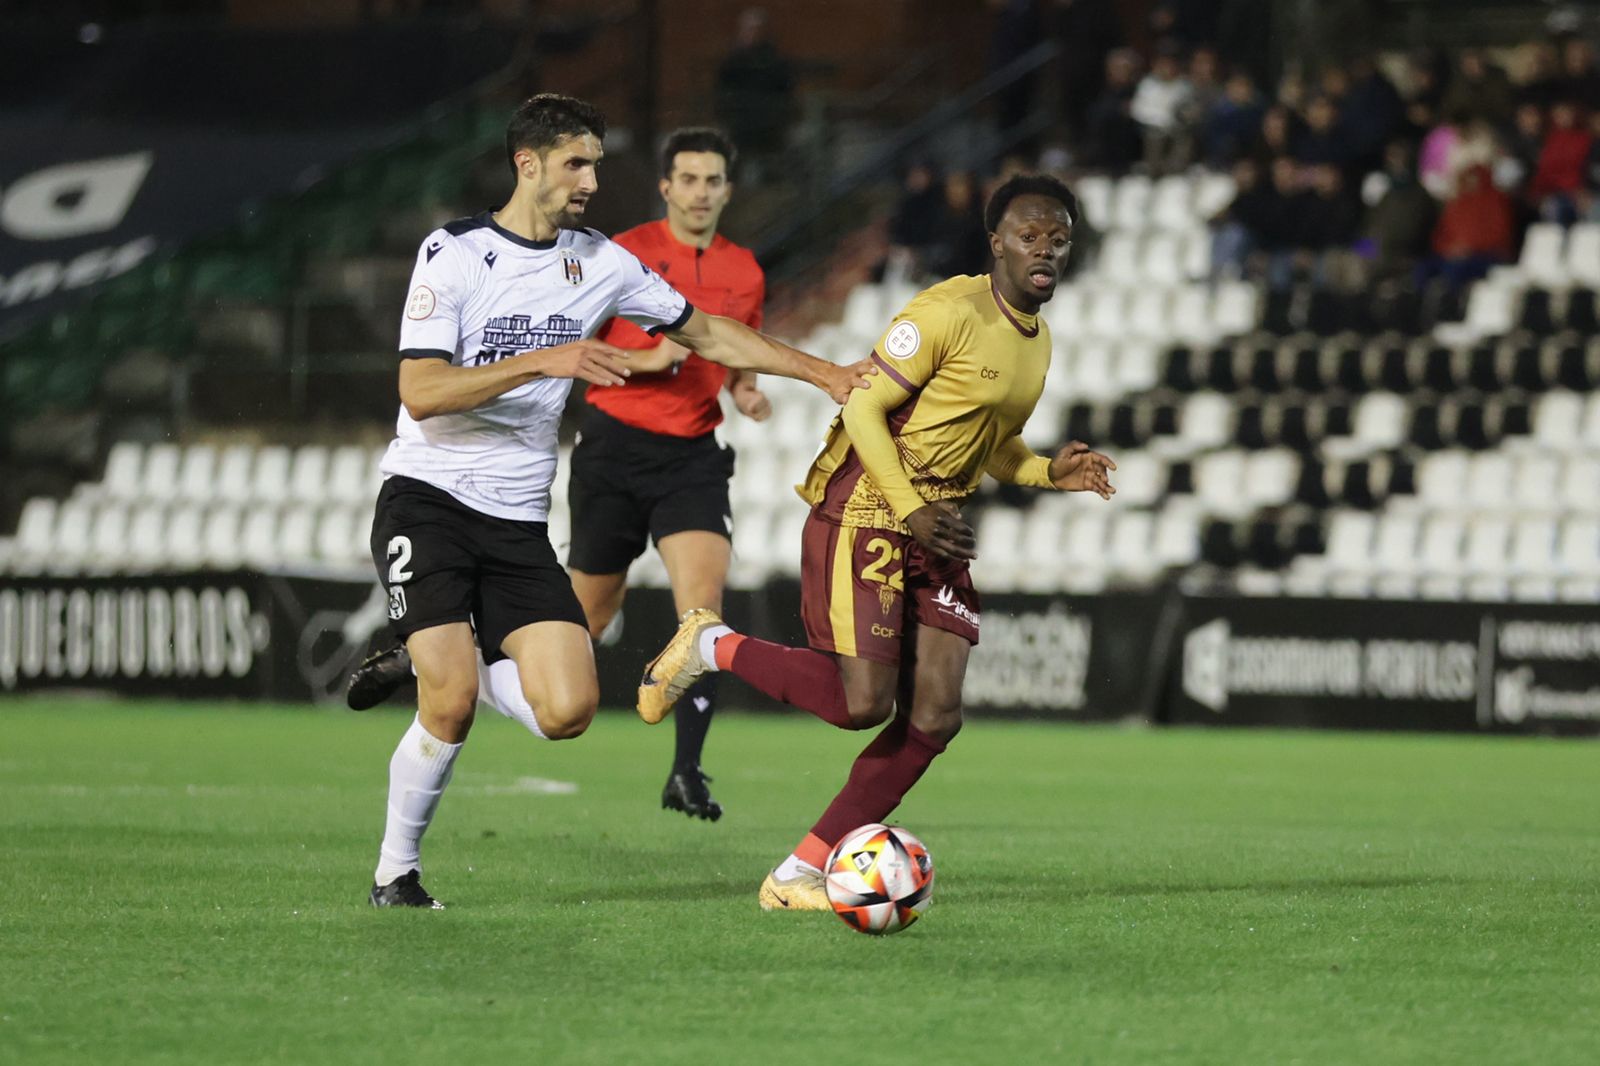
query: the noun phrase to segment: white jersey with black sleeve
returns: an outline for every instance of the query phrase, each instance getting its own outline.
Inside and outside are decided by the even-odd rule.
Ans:
[[[684,297],[623,248],[591,229],[563,230],[553,239],[534,242],[504,230],[486,213],[450,223],[430,234],[419,249],[400,332],[401,358],[440,358],[462,367],[484,365],[527,350],[547,348],[592,336],[608,319],[619,315],[654,333],[684,325],[693,310]],[[545,378],[526,383],[469,411],[414,420],[401,405],[396,435],[380,465],[384,476],[402,475],[434,485],[474,510],[500,518],[545,522],[557,463],[557,429],[572,383],[567,378]]]

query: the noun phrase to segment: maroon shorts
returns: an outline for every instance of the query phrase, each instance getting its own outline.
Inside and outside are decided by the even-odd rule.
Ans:
[[[813,510],[803,528],[801,578],[802,618],[811,648],[898,666],[905,637],[919,625],[951,632],[976,645],[979,637],[979,599],[966,562],[943,559],[928,552],[910,536],[881,529],[841,527]]]

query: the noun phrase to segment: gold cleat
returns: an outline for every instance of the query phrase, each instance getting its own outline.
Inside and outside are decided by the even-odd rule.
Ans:
[[[790,880],[777,880],[775,869],[767,875],[760,887],[758,901],[762,911],[832,911],[832,905],[827,895],[824,878],[821,873],[803,872]]]
[[[677,701],[697,678],[708,671],[709,667],[699,653],[699,636],[707,627],[724,624],[719,614],[710,608],[692,608],[682,615],[678,630],[662,652],[647,665],[638,690],[637,711],[647,724],[656,724],[668,715]]]

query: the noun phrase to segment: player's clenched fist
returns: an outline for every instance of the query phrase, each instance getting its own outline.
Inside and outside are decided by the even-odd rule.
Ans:
[[[628,366],[629,354],[625,350],[595,339],[583,339],[547,349],[520,353],[535,363],[544,376],[580,379],[593,384],[605,386],[624,384],[630,373]]]
[[[1108,472],[1116,469],[1116,464],[1104,454],[1091,450],[1088,445],[1080,441],[1072,441],[1063,447],[1050,462],[1049,477],[1056,488],[1063,491],[1091,491],[1108,500],[1116,491],[1109,481]]]

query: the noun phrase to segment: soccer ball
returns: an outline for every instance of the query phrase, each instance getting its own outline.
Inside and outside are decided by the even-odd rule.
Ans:
[[[867,934],[882,935],[898,932],[912,924],[930,906],[934,875],[932,857],[921,841],[907,830],[875,823],[856,828],[840,840],[828,857],[825,868],[826,892],[836,914],[850,927]]]

